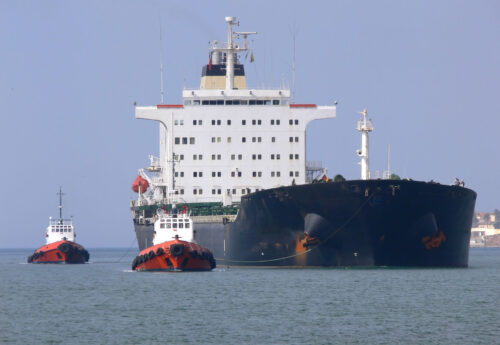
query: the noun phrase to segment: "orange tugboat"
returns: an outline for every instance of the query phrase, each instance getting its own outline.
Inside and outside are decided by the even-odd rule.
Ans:
[[[49,225],[46,232],[46,245],[39,248],[31,255],[28,258],[28,263],[86,263],[89,259],[89,252],[82,246],[74,242],[76,236],[73,224],[72,223],[72,219],[62,219],[62,192],[61,188],[58,194],[60,198],[59,209],[59,219],[53,220],[51,216],[49,219]]]
[[[153,245],[141,251],[132,264],[132,270],[143,271],[209,271],[216,267],[216,262],[211,252],[207,249],[194,242],[194,235],[193,224],[188,211],[184,208],[181,212],[173,205],[170,213],[165,212],[162,208],[157,210],[157,219],[154,225],[154,232]]]

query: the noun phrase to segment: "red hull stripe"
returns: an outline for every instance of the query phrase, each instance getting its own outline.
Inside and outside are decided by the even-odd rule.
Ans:
[[[157,109],[162,108],[183,108],[183,105],[181,104],[158,104],[157,107]]]
[[[290,108],[315,108],[318,106],[315,104],[290,104]]]

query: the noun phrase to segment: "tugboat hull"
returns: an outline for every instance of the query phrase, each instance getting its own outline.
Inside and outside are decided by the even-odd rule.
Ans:
[[[89,260],[89,255],[83,246],[73,242],[64,240],[62,241],[54,242],[43,246],[37,249],[32,255],[28,257],[28,263],[60,263],[75,264],[84,263]]]
[[[142,250],[132,263],[132,270],[141,271],[166,271],[170,272],[193,271],[209,271],[216,267],[216,262],[211,252],[207,249],[197,244],[176,239],[158,244]]]

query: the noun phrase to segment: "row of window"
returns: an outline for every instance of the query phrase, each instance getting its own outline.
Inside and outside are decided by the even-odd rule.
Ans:
[[[241,154],[235,155],[237,154],[231,154],[230,158],[232,159],[230,160],[242,160],[243,155]],[[222,159],[222,155],[220,154],[212,154],[211,156],[211,160],[220,160]],[[262,158],[262,154],[252,154],[252,160],[261,160]],[[273,160],[280,160],[280,154],[270,154],[270,159]],[[193,160],[203,160],[203,155],[199,154],[194,154],[193,156]],[[299,159],[299,154],[289,154],[289,159],[292,160],[294,159],[297,160]],[[174,160],[184,160],[184,156],[185,155],[181,154],[180,155],[176,155],[174,156]]]
[[[174,143],[177,144],[177,145],[182,143],[183,145],[188,144],[188,140],[189,142],[189,144],[195,144],[195,137],[176,137],[174,139]]]
[[[242,172],[237,170],[231,172],[231,177],[242,177]],[[193,173],[193,177],[198,178],[199,178],[203,177],[203,172],[199,171],[194,171]],[[252,173],[252,177],[262,177],[262,172],[258,171],[253,171]],[[212,171],[212,177],[222,177],[222,172],[218,171],[219,172]],[[290,177],[297,177],[299,176],[299,172],[297,171],[290,171],[289,174]],[[273,177],[279,177],[281,176],[279,171],[275,172],[276,171],[271,171],[270,176]],[[174,175],[176,177],[184,177],[184,172],[182,172],[176,171]]]
[[[242,188],[240,189],[234,188],[232,189],[227,189],[227,194],[237,195],[238,191],[241,191],[242,196],[243,195],[248,194],[252,192],[257,192],[262,189],[257,188],[253,189],[249,188]],[[203,195],[203,189],[201,188],[194,188],[193,190],[193,194],[196,195]],[[222,193],[222,189],[220,188],[213,188],[212,191],[212,195],[221,195]],[[180,195],[178,194],[184,195],[185,193],[183,188],[180,189],[175,191],[175,194]]]
[[[215,125],[219,126],[222,125],[222,120],[218,119],[213,119],[212,118],[211,123],[214,127]],[[260,119],[253,119],[251,122],[252,125],[262,125],[262,120]],[[289,119],[289,125],[296,125],[300,124],[298,119]],[[280,120],[278,119],[271,119],[270,122],[271,125],[280,125]],[[184,120],[175,120],[173,125],[184,125]],[[193,120],[193,125],[201,125],[203,124],[203,120]],[[226,120],[226,125],[231,125],[232,121],[230,119]],[[242,125],[246,125],[247,120],[241,120]]]
[[[52,231],[53,232],[71,232],[71,229],[67,228],[54,228],[53,226]]]
[[[286,105],[290,104],[288,100],[260,100],[256,99],[248,100],[239,100],[235,99],[229,100],[220,99],[216,100],[184,100],[184,105],[281,105],[279,104]]]

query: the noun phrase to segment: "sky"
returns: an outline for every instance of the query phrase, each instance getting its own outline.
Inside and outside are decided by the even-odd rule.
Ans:
[[[360,178],[359,159],[355,152],[360,146],[360,134],[355,130],[360,111],[366,108],[375,128],[370,137],[371,171],[384,171],[387,166],[387,147],[391,147],[391,170],[402,177],[451,184],[456,176],[478,193],[476,211],[500,210],[500,85],[500,1],[388,1],[194,1],[77,1],[18,1],[4,0],[0,2],[0,139],[2,194],[0,201],[0,248],[36,248],[44,244],[48,217],[58,215],[58,188],[63,187],[64,216],[74,216],[78,242],[87,247],[134,247],[136,243],[129,206],[130,200],[136,197],[130,188],[139,168],[148,165],[148,155],[159,153],[158,123],[135,119],[134,104],[144,106],[160,104],[160,63],[163,54],[166,103],[181,104],[183,87],[198,88],[202,66],[208,62],[208,41],[227,39],[224,16],[236,16],[240,23],[239,31],[258,31],[252,40],[255,62],[244,61],[249,88],[278,87],[292,84],[293,40],[295,35],[295,102],[331,105],[337,100],[337,118],[312,122],[307,129],[307,161],[322,161],[330,176],[340,174],[349,179]]]

